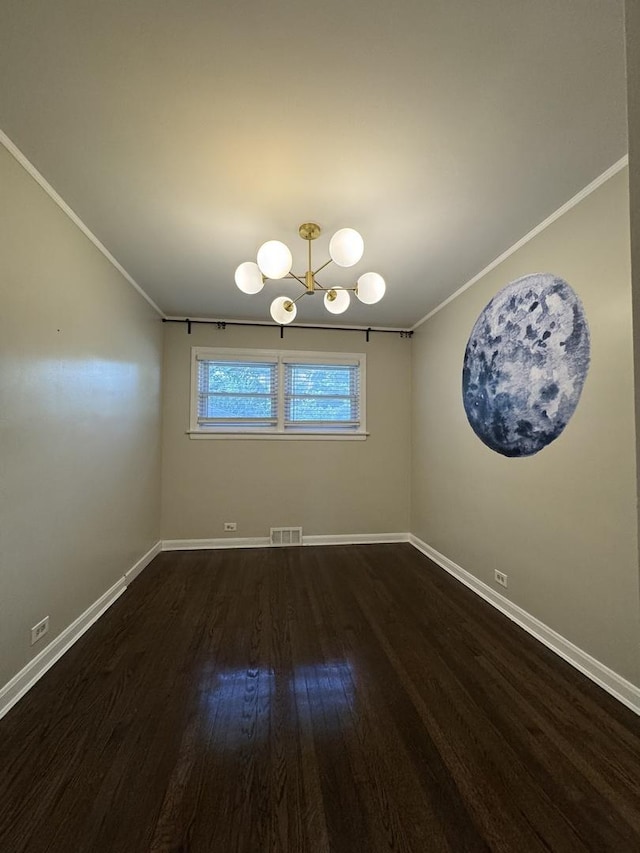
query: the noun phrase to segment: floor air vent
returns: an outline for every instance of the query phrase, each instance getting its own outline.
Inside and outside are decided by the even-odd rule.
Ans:
[[[302,527],[283,527],[279,528],[270,528],[270,537],[271,545],[276,546],[297,546],[302,545]]]

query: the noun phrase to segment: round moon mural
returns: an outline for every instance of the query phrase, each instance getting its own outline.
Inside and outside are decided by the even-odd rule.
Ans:
[[[589,331],[581,301],[567,282],[550,274],[531,274],[510,283],[493,298],[478,317],[468,341],[464,358],[462,384],[464,408],[469,422],[476,435],[491,449],[507,457],[523,457],[535,454],[558,438],[576,409],[589,367],[590,353]]]

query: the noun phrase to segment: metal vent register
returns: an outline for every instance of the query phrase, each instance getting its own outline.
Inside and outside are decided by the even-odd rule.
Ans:
[[[274,546],[298,546],[302,545],[302,527],[279,527],[277,528],[270,528],[270,543]]]

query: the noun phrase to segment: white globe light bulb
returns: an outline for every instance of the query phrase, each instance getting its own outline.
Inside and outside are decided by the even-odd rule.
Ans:
[[[257,256],[257,264],[261,272],[267,277],[271,279],[279,279],[284,277],[290,272],[292,265],[292,256],[290,250],[283,242],[272,240],[263,244],[258,251]]]
[[[238,288],[243,292],[247,294],[255,294],[261,291],[264,285],[262,274],[256,263],[250,262],[244,262],[238,266],[235,272],[235,282]]]
[[[277,324],[282,325],[291,323],[295,318],[297,312],[297,308],[294,302],[289,297],[281,296],[273,300],[270,307],[270,312],[273,319]]]
[[[349,228],[345,228],[336,232],[330,240],[329,249],[330,258],[339,266],[344,267],[350,267],[357,263],[362,257],[364,250],[364,243],[363,239],[359,233],[353,229]]]
[[[349,292],[340,287],[336,287],[326,293],[324,297],[324,304],[326,309],[333,314],[341,314],[345,312],[349,306],[350,302],[350,296]]]
[[[374,304],[381,300],[385,293],[386,285],[383,277],[374,272],[364,273],[358,280],[357,285],[356,294],[359,300],[366,304]]]

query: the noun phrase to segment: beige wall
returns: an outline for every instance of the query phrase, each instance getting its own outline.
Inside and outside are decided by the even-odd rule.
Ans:
[[[159,407],[162,328],[157,315],[4,148],[0,146],[0,294],[0,672],[0,687],[102,594],[159,539]],[[49,614],[50,634],[31,648],[30,627]]]
[[[626,63],[627,75],[627,106],[628,128],[631,241],[633,306],[634,344],[636,387],[636,420],[640,425],[640,331],[640,263],[640,3],[636,0],[625,0]],[[640,429],[637,434],[637,451],[638,489],[640,494]]]
[[[485,582],[494,586],[494,568],[509,574],[507,597],[626,678],[640,684],[638,651],[640,634],[637,546],[634,402],[627,170],[622,171],[421,326],[413,340],[413,444],[412,533]],[[510,460],[488,449],[474,434],[467,422],[461,398],[461,369],[466,342],[478,314],[499,289],[520,276],[535,272],[552,272],[566,279],[581,297],[590,326],[592,343],[591,367],[578,408],[562,435],[536,456]]]
[[[304,535],[407,532],[409,519],[410,413],[410,341],[391,334],[373,334],[367,345],[364,333],[288,329],[282,342],[277,328],[228,327],[224,332],[209,326],[194,326],[190,337],[183,325],[167,325],[165,335],[162,539],[200,539],[268,536],[270,526],[302,526]],[[371,434],[366,441],[227,440],[191,440],[185,433],[189,426],[190,354],[192,346],[253,347],[267,349],[367,352],[367,427]],[[237,533],[223,534],[224,521],[236,521]]]

